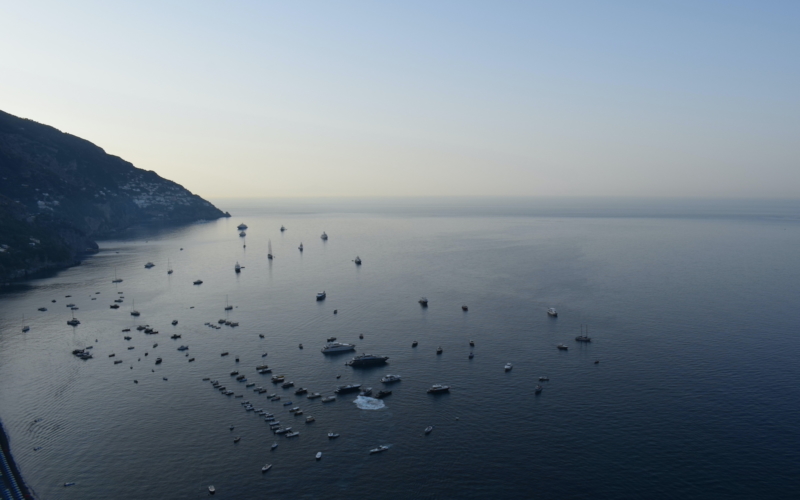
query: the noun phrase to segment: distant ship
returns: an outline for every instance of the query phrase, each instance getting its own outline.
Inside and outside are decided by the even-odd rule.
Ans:
[[[328,235],[325,233],[327,232],[323,232],[321,236],[321,239],[324,240],[328,240]]]
[[[355,367],[359,367],[374,366],[386,364],[389,357],[387,356],[377,356],[369,354],[362,354],[345,363],[348,366]]]
[[[324,353],[343,352],[355,350],[356,345],[346,343],[336,342],[329,342],[326,346],[321,349],[321,352]]]

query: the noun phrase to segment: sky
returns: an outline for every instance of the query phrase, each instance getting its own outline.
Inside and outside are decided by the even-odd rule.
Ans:
[[[43,123],[88,140],[143,169],[152,170],[205,197],[577,196],[612,197],[800,198],[800,1],[429,1],[153,1],[27,0],[0,4],[0,110]]]

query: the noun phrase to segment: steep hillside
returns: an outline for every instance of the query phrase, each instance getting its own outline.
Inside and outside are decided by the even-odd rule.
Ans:
[[[23,276],[47,267],[61,267],[75,263],[82,253],[96,249],[93,238],[102,237],[138,224],[153,223],[178,223],[215,219],[227,215],[202,198],[151,171],[139,169],[118,157],[109,155],[92,143],[45,125],[0,111],[0,280]]]

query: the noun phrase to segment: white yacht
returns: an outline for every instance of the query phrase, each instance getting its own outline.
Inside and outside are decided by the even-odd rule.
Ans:
[[[317,452],[315,456],[316,460],[320,460],[322,457],[322,452]]]
[[[338,352],[351,351],[355,350],[356,345],[346,343],[336,342],[329,342],[326,346],[321,349],[321,353],[329,353]]]
[[[434,428],[434,426],[430,426],[426,427],[425,431],[424,431],[426,435],[431,433]]]
[[[558,316],[558,314],[555,308],[550,308],[546,311],[549,316],[556,317]]]
[[[263,474],[263,472],[266,472],[272,468],[272,464],[265,464],[261,469]]]
[[[392,383],[401,381],[401,376],[397,375],[388,374],[379,380],[383,383]]]

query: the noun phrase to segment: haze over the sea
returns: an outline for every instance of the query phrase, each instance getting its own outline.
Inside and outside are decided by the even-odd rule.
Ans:
[[[84,0],[65,2],[37,0],[5,4],[0,19],[2,109],[83,137],[142,168],[153,170],[205,197],[348,196],[617,196],[724,198],[797,198],[800,191],[798,159],[800,3],[695,1],[655,2],[215,2],[207,1],[114,3]]]

